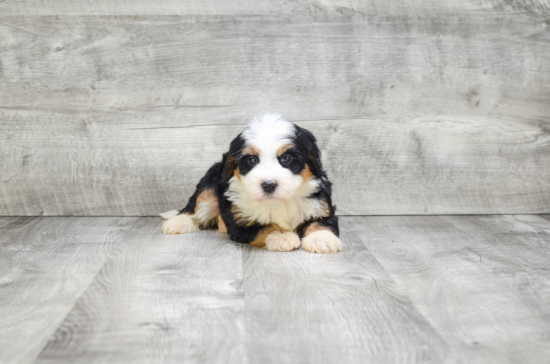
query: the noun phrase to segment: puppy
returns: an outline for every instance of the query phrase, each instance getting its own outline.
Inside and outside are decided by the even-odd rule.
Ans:
[[[342,250],[342,243],[339,237],[338,221],[331,199],[331,185],[323,169],[315,137],[308,131],[287,121],[280,114],[266,114],[252,120],[248,126],[231,143],[229,151],[223,155],[222,161],[214,164],[198,184],[186,207],[180,211],[174,210],[160,215],[167,220],[162,227],[163,234],[179,234],[190,233],[198,230],[218,227],[220,232],[228,233],[231,240],[275,251],[291,251],[302,245],[304,250],[316,253],[335,253]]]

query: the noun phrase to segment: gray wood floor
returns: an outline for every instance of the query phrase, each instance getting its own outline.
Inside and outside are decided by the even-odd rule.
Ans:
[[[0,363],[198,362],[249,363],[550,363],[550,220],[548,216],[506,215],[502,216],[431,216],[341,217],[345,251],[336,255],[317,255],[304,252],[276,253],[233,243],[217,232],[201,232],[190,235],[162,236],[159,218],[111,217],[0,217]]]

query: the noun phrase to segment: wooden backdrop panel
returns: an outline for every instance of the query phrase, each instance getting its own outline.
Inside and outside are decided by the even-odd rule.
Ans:
[[[152,215],[168,209],[183,207],[199,178],[224,151],[254,113],[275,110],[317,134],[329,175],[335,186],[335,201],[341,214],[417,214],[550,213],[550,34],[542,5],[526,14],[503,15],[506,10],[462,16],[410,17],[355,15],[304,12],[291,15],[245,15],[101,16],[0,16],[0,215]]]
[[[371,0],[367,1],[355,0],[241,0],[237,1],[215,0],[158,0],[154,1],[140,0],[129,1],[119,0],[61,0],[49,1],[29,0],[25,1],[5,0],[0,2],[0,14],[7,15],[163,15],[268,15],[274,16],[296,14],[321,15],[348,15],[353,14],[425,17],[427,16],[498,14],[530,14],[547,17],[550,13],[550,5],[547,0],[411,0],[403,1]]]

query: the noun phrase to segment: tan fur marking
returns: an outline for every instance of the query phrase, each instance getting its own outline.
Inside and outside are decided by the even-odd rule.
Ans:
[[[276,231],[280,231],[282,233],[286,231],[286,230],[275,224],[270,224],[261,230],[257,235],[254,240],[250,242],[250,245],[257,247],[264,247],[266,244],[266,239],[269,234]]]
[[[240,182],[241,178],[240,172],[238,168],[235,168],[234,173],[238,180],[239,180]]]
[[[285,144],[279,148],[277,152],[277,156],[279,156],[279,157],[284,154],[284,153],[290,149],[294,148],[294,145],[290,144]]]
[[[259,154],[259,149],[257,148],[253,145],[249,145],[242,150],[242,154],[245,155],[249,155],[258,156]]]
[[[325,226],[318,224],[320,223],[314,222],[312,223],[311,223],[305,231],[303,237],[305,237],[312,233],[316,231],[325,230],[332,232],[332,230]]]
[[[215,228],[215,223],[217,223],[217,220],[211,220],[207,222],[204,222],[204,223],[193,217],[193,220],[200,230],[205,230],[213,228]]]
[[[234,167],[235,157],[233,156],[229,156],[227,160],[227,179],[230,179],[232,176],[234,172]]]
[[[317,163],[315,159],[311,153],[309,155],[309,160],[312,164],[315,169],[320,169],[318,168],[321,166],[317,165]]]
[[[303,179],[303,184],[308,182],[311,178],[313,175],[308,165],[305,165],[305,167],[300,174],[302,174],[301,175]]]
[[[325,214],[320,217],[329,217],[331,212],[330,213],[330,208],[327,202],[326,201],[322,201],[322,203],[321,203],[323,207],[324,213]]]
[[[197,197],[194,213],[193,215],[190,215],[195,223],[201,230],[206,229],[212,228],[216,226],[218,221],[216,217],[207,221],[203,221],[198,217],[196,215],[201,203],[211,203],[213,208],[212,215],[219,216],[219,211],[218,200],[213,190],[209,189],[200,193]]]
[[[217,198],[213,190],[208,189],[200,193],[197,197],[197,204],[204,201],[215,202],[217,203]]]
[[[220,233],[224,233],[227,234],[227,227],[224,222],[220,214],[218,217],[218,229]]]

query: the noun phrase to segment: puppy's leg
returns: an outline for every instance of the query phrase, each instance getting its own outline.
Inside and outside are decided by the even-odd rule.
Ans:
[[[222,216],[221,218],[221,214],[219,217],[218,215],[218,229],[220,233],[228,234],[227,233],[227,227],[224,222]]]
[[[336,253],[342,250],[343,246],[342,241],[338,238],[339,232],[337,218],[334,216],[326,218],[307,222],[303,224],[298,228],[298,232],[302,239],[302,245],[304,250],[314,253]]]
[[[296,233],[286,230],[276,224],[262,225],[255,223],[246,224],[242,222],[235,221],[234,217],[229,207],[222,212],[222,217],[227,228],[227,232],[231,240],[261,248],[265,247],[269,250],[276,251],[290,251],[296,249],[300,246],[300,238]]]
[[[170,218],[163,224],[162,231],[165,234],[182,234],[194,232],[200,229],[206,229],[217,226],[219,213],[218,200],[215,191],[215,187],[221,166],[221,163],[215,163],[209,170],[199,183],[195,192],[191,197],[186,207],[174,216],[172,212],[161,214],[161,216]]]
[[[198,230],[199,228],[190,215],[183,213],[164,222],[162,229],[163,234],[184,234],[194,232]]]
[[[265,236],[265,246],[268,250],[275,251],[291,251],[299,248],[300,244],[300,239],[298,235],[294,232],[288,231],[274,231]]]
[[[218,221],[219,211],[217,198],[213,190],[208,189],[200,192],[195,196],[192,197],[187,207],[176,216],[166,221],[163,225],[162,232],[166,234],[182,234],[194,232],[200,229],[206,229],[217,226]]]
[[[274,251],[290,251],[296,249],[300,246],[300,237],[295,233],[290,231],[286,231],[277,225],[275,224],[271,224],[261,229],[250,243],[250,245],[258,247],[265,247],[269,250]]]
[[[251,226],[246,227],[231,224],[227,225],[230,238],[235,241],[243,243],[248,243],[253,246],[262,248],[264,247],[272,251],[290,251],[296,249],[300,246],[300,237],[294,232],[288,231],[275,224],[264,226],[256,224]]]

